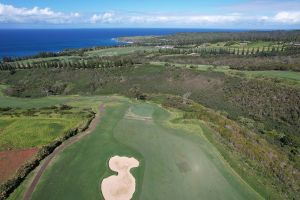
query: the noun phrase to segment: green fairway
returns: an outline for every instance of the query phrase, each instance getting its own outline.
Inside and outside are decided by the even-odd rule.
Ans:
[[[185,124],[174,124],[169,121],[171,114],[154,104],[131,102],[127,99],[114,97],[104,101],[106,109],[102,118],[95,131],[78,142],[67,148],[61,153],[47,169],[43,175],[31,199],[62,199],[66,200],[87,199],[103,199],[100,190],[101,181],[112,174],[107,165],[108,160],[115,155],[134,157],[140,161],[140,166],[132,170],[137,182],[134,199],[160,199],[164,200],[169,199],[258,199],[262,198],[240,178],[233,171],[221,157],[214,147],[207,141],[202,132],[200,126]]]

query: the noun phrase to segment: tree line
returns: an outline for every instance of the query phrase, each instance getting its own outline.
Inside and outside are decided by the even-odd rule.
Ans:
[[[233,32],[201,32],[179,33],[164,36],[154,37],[146,37],[142,39],[136,41],[137,44],[143,44],[168,45],[166,44],[173,45],[179,45],[196,44],[211,43],[233,41],[271,41],[296,42],[300,42],[300,33],[299,29],[294,31],[255,31]]]
[[[23,61],[11,62],[1,62],[0,65],[0,70],[8,70],[12,71],[15,69],[20,69],[41,68],[94,68],[105,68],[116,67],[131,66],[135,64],[134,60],[130,58],[124,57],[126,58],[111,57],[113,58],[103,58],[98,57],[89,59],[82,60],[84,59],[72,60],[52,60],[48,61],[30,62]]]
[[[269,47],[255,48],[235,48],[227,47],[209,48],[203,47],[205,48],[171,48],[159,49],[159,53],[162,54],[190,54],[211,55],[229,54],[236,55],[242,55],[246,56],[250,55],[259,56],[269,56],[284,55],[288,55],[299,54],[300,52],[300,47],[288,46],[280,46],[274,47],[267,46]]]

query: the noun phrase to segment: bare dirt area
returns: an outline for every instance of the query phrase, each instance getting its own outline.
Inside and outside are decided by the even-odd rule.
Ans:
[[[1,151],[0,154],[0,183],[2,183],[8,179],[15,174],[18,169],[29,160],[37,153],[38,149],[39,148],[31,148],[29,149],[17,150]]]
[[[132,157],[130,158],[126,157],[114,156],[109,161],[109,166],[111,170],[116,172],[119,174],[117,175],[113,175],[104,179],[103,180],[101,184],[101,190],[105,200],[130,200],[132,197],[135,191],[136,183],[134,176],[130,173],[130,170],[139,166],[139,161]]]

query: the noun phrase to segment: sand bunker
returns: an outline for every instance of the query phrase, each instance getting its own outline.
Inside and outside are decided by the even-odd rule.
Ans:
[[[113,156],[109,161],[109,165],[110,169],[116,172],[118,172],[118,175],[113,175],[104,179],[103,180],[101,184],[101,190],[105,200],[130,200],[135,192],[135,188],[136,184],[134,176],[130,173],[130,168],[134,168],[139,166],[139,161],[132,157],[132,158],[116,156]]]

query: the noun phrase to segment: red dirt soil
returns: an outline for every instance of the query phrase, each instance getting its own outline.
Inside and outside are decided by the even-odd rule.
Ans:
[[[29,160],[37,153],[38,149],[39,148],[29,148],[31,149],[18,150],[0,151],[0,184],[7,180],[14,175],[19,168],[25,163]]]

